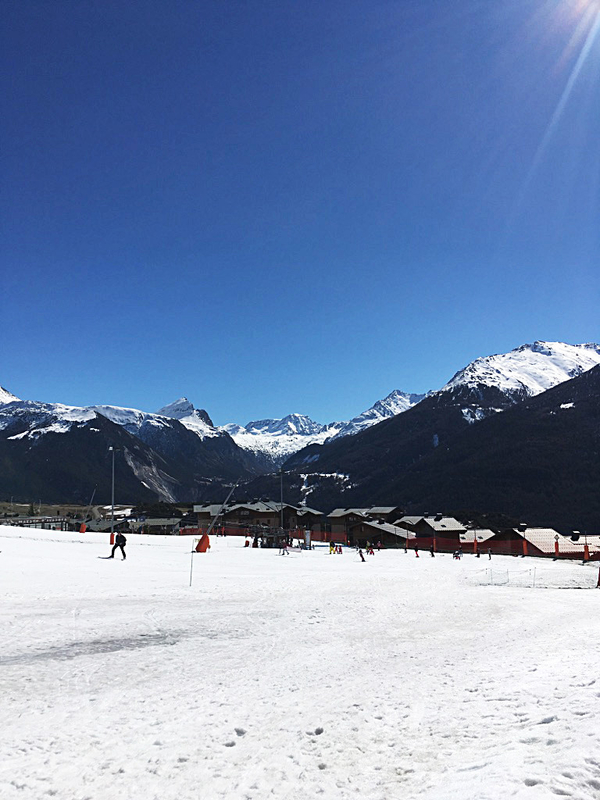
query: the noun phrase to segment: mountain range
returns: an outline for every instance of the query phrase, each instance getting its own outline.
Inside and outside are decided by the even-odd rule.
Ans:
[[[496,431],[508,447],[510,435],[497,432],[494,425],[520,427],[511,421],[517,408],[524,413],[529,401],[560,385],[564,390],[600,364],[600,347],[596,344],[572,345],[554,342],[534,342],[507,353],[477,359],[454,375],[439,391],[418,395],[395,391],[352,420],[322,425],[298,413],[276,420],[268,419],[216,427],[206,411],[196,409],[185,397],[153,413],[105,405],[83,408],[21,400],[0,388],[0,496],[61,502],[87,502],[96,486],[98,498],[106,500],[109,492],[108,446],[118,447],[115,465],[118,502],[157,498],[175,501],[214,500],[232,480],[242,479],[239,496],[273,496],[275,482],[268,474],[284,464],[287,499],[320,507],[383,502],[414,508],[426,501],[447,510],[451,504],[467,507],[503,506],[496,494],[474,489],[479,482],[470,472],[463,485],[440,479],[440,473],[461,474],[451,456],[471,446],[481,451],[462,458],[461,465],[478,463],[482,457],[480,437]],[[507,463],[501,487],[507,498],[516,494],[506,488],[511,465]],[[428,475],[437,475],[435,485],[447,487],[434,493]],[[566,415],[560,415],[562,433],[567,433]],[[593,394],[596,385],[590,377],[587,391]],[[578,404],[589,411],[594,402],[583,403]],[[579,411],[568,418],[581,422]],[[561,395],[564,407],[573,401]],[[534,426],[539,436],[547,429]],[[485,452],[493,450],[486,439]],[[560,445],[568,451],[568,439]],[[465,494],[466,484],[474,490]]]

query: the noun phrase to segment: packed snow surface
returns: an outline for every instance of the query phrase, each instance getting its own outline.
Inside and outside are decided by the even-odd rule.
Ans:
[[[499,557],[454,561],[448,556],[385,551],[361,561],[353,551],[330,556],[324,547],[279,557],[277,550],[244,549],[242,539],[213,539],[210,553],[190,556],[190,538],[129,536],[127,560],[99,560],[109,554],[108,537],[0,527],[0,566],[2,570],[1,667],[2,675],[0,795],[7,800],[57,797],[63,800],[198,800],[315,800],[412,800],[555,800],[556,796],[597,800],[600,790],[600,656],[594,632],[600,594],[595,588],[597,565]]]

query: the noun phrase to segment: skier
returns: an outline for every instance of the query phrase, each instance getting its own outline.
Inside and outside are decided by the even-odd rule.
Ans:
[[[430,553],[431,557],[435,557],[435,553],[433,543],[430,547]]]
[[[419,548],[415,547],[415,555],[418,559],[419,558],[419,554],[418,549]]]
[[[126,560],[125,546],[127,541],[125,536],[119,531],[116,535],[115,542],[111,554],[108,558],[114,558],[115,551],[120,548],[122,555],[122,560]]]
[[[362,549],[359,549],[358,553],[359,553],[360,558],[363,563],[365,562],[365,560]]]

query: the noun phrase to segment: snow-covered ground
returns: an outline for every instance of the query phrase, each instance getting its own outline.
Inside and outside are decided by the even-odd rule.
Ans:
[[[210,553],[193,555],[194,584],[189,588],[190,539],[170,537],[129,537],[127,561],[98,559],[109,554],[107,537],[0,527],[1,627],[0,796],[6,800],[55,797],[65,800],[309,799],[436,800],[538,800],[560,796],[586,800],[600,797],[600,654],[596,633],[600,592],[595,588],[598,566],[502,557],[456,560],[387,550],[361,562],[353,551],[330,557],[326,548],[280,556],[276,550],[244,549],[242,539],[213,539]]]

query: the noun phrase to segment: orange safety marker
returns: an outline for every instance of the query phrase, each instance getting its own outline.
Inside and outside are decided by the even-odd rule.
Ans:
[[[209,538],[207,534],[203,534],[198,543],[195,549],[196,552],[201,553],[205,553],[209,548],[210,550],[210,545]]]

